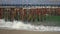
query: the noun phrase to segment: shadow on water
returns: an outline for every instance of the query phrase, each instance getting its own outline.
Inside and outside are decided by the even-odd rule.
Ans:
[[[15,20],[24,22],[25,24],[30,23],[30,24],[39,25],[50,26],[60,26],[60,16],[48,16],[44,17],[40,18],[42,19],[36,18],[37,19],[32,19],[29,21],[26,19],[22,21],[22,20],[15,19]],[[13,20],[7,19],[4,20],[7,21],[12,21],[13,23]]]

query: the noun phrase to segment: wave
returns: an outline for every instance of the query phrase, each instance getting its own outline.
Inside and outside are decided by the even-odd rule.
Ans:
[[[29,23],[25,24],[24,22],[20,21],[16,21],[14,20],[13,22],[7,21],[7,22],[3,20],[5,19],[0,19],[0,29],[4,29],[13,30],[11,29],[19,30],[23,30],[36,31],[60,31],[60,27],[56,26],[50,26],[38,25],[33,25]]]

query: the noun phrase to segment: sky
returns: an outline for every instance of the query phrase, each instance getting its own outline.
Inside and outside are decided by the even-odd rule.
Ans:
[[[60,0],[0,0],[0,4],[60,4]]]

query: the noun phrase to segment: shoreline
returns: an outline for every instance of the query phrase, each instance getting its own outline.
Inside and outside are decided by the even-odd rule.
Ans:
[[[59,34],[60,32],[56,32],[50,31],[51,32],[47,31],[44,32],[40,31],[33,31],[21,30],[10,30],[0,29],[0,33],[3,34]]]

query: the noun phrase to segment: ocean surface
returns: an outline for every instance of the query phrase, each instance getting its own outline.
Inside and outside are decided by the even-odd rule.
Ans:
[[[40,25],[36,25],[28,23],[25,23],[21,21],[16,21],[14,20],[13,22],[7,21],[7,23],[4,19],[0,19],[0,29],[4,29],[13,30],[13,29],[18,30],[22,30],[35,31],[60,31],[60,27],[58,26],[48,26]]]

